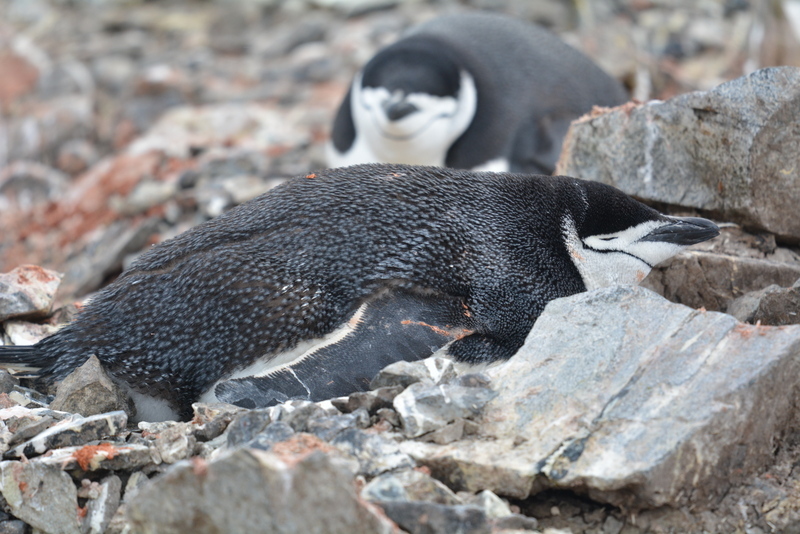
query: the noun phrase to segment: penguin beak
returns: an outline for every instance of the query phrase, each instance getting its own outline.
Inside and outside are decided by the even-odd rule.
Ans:
[[[715,237],[719,235],[719,227],[707,219],[691,217],[669,217],[671,222],[656,229],[639,239],[639,241],[664,242],[674,244],[681,246],[687,246],[705,241]]]
[[[393,99],[386,102],[383,106],[384,111],[387,117],[391,121],[396,121],[401,119],[418,110],[417,106],[403,99],[397,100]]]

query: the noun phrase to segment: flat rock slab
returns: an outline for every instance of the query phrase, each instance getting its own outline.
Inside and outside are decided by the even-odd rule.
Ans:
[[[45,453],[49,450],[64,447],[82,445],[91,441],[114,436],[126,428],[127,416],[124,411],[115,411],[88,417],[72,416],[57,423],[24,443],[17,446],[5,453],[6,457],[13,458],[30,457]]]
[[[351,473],[326,454],[317,450],[305,455],[283,456],[252,449],[240,449],[221,455],[209,464],[198,459],[179,462],[163,475],[143,486],[128,503],[126,511],[133,533],[170,533],[267,532],[279,534],[338,532],[357,533],[393,533],[393,524],[357,497]]]
[[[800,96],[800,67],[775,67],[760,70],[707,91],[684,94],[665,102],[659,101],[621,106],[601,115],[589,115],[573,123],[566,139],[556,173],[608,183],[630,194],[644,199],[716,212],[723,218],[768,231],[795,242],[800,241],[800,218],[796,215],[800,201]]]
[[[62,274],[33,265],[23,265],[7,273],[0,274],[0,322],[17,317],[42,317],[47,315],[51,310],[56,291],[61,283]]]
[[[57,467],[29,462],[5,461],[0,463],[0,490],[12,513],[35,528],[50,534],[80,534],[79,524],[77,491],[70,476]]]
[[[774,448],[792,419],[800,388],[800,326],[760,327],[744,324],[723,313],[697,311],[668,301],[644,288],[619,286],[551,301],[536,323],[524,346],[512,359],[487,371],[498,394],[484,409],[479,436],[444,446],[411,441],[401,444],[401,449],[432,470],[433,475],[455,489],[477,490],[488,489],[505,496],[524,498],[546,487],[574,489],[597,500],[632,509],[667,505],[706,504],[723,495],[734,484],[772,461]]]

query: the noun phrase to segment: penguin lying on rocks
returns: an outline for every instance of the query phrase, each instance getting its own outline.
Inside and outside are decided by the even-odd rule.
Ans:
[[[38,380],[47,385],[61,380],[95,353],[114,380],[131,392],[140,418],[149,421],[191,416],[191,402],[220,400],[248,407],[267,406],[293,397],[318,401],[364,389],[381,368],[394,361],[424,359],[442,346],[453,359],[469,363],[505,361],[517,351],[548,301],[606,285],[638,283],[653,266],[687,246],[718,236],[718,227],[705,219],[667,217],[607,185],[572,178],[463,171],[443,168],[372,164],[329,170],[295,178],[265,194],[158,245],[141,256],[125,273],[91,299],[73,322],[33,346],[1,348],[0,360],[38,368]]]
[[[472,12],[438,17],[413,29],[401,40],[379,51],[355,78],[335,118],[328,147],[328,164],[333,167],[372,162],[446,166],[467,169],[551,174],[560,153],[562,142],[571,121],[591,110],[593,106],[617,106],[629,100],[620,83],[606,74],[590,59],[545,29],[502,15],[483,12]]]

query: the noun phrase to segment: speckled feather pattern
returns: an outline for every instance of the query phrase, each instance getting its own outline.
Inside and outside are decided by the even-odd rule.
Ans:
[[[35,346],[40,359],[51,364],[40,373],[44,381],[60,380],[95,353],[114,377],[139,391],[167,399],[185,413],[193,401],[215,381],[261,357],[292,348],[300,341],[322,337],[346,320],[362,302],[386,289],[399,288],[461,298],[472,334],[451,344],[450,354],[469,363],[509,358],[520,345],[548,300],[586,290],[561,241],[560,219],[568,211],[579,227],[583,221],[622,227],[631,219],[662,216],[607,186],[568,178],[486,173],[394,165],[362,165],[297,177],[259,197],[151,249],[90,302],[74,322]]]

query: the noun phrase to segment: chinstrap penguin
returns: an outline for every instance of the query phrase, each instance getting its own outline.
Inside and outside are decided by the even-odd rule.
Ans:
[[[356,76],[336,115],[327,149],[328,164],[332,167],[373,162],[444,166],[468,169],[551,174],[561,150],[562,142],[571,121],[591,110],[593,106],[617,106],[627,101],[628,97],[621,84],[601,70],[591,59],[566,44],[556,35],[540,27],[502,15],[483,12],[470,12],[438,17],[411,29],[404,38],[378,52]]]
[[[638,283],[654,265],[689,245],[718,236],[718,227],[704,219],[667,217],[607,185],[570,178],[392,165],[363,165],[303,175],[153,248],[88,303],[73,322],[33,346],[1,348],[0,360],[38,368],[38,378],[44,385],[59,381],[95,353],[114,380],[132,392],[140,420],[188,418],[192,402],[221,400],[249,407],[267,406],[293,397],[316,401],[363,390],[382,367],[394,361],[423,359],[442,347],[456,360],[471,364],[509,359],[519,347],[549,300],[608,285]]]

